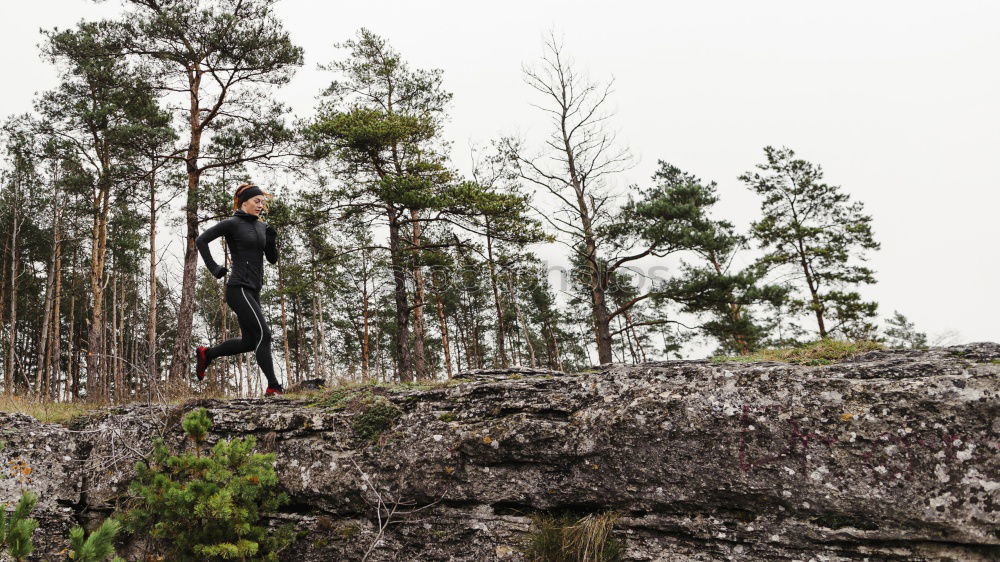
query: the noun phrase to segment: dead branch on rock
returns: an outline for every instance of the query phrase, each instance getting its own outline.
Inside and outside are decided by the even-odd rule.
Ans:
[[[441,502],[447,494],[447,489],[433,502],[417,507],[418,502],[410,500],[405,500],[394,494],[391,490],[385,489],[380,490],[373,478],[360,467],[352,458],[351,463],[360,475],[364,486],[362,497],[366,503],[375,507],[378,530],[376,536],[362,558],[362,562],[366,561],[383,539],[387,528],[391,524],[396,523],[417,513],[433,507]]]

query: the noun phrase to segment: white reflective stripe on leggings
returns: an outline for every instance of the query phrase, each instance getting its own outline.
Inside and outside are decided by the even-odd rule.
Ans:
[[[264,333],[263,328],[261,321],[256,314],[254,308],[245,294],[244,288],[241,285],[241,291],[247,303],[255,317],[257,321],[260,328],[260,338],[257,345],[254,350],[256,355],[257,350],[262,342]]]

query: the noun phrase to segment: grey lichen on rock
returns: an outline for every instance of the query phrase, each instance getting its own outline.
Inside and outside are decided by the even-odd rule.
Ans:
[[[521,560],[537,514],[570,512],[580,516],[619,512],[613,536],[623,544],[622,560],[994,560],[1000,557],[1000,370],[1000,345],[986,343],[923,351],[875,351],[829,366],[691,361],[608,366],[572,376],[528,370],[471,373],[458,384],[393,390],[371,395],[373,438],[359,421],[367,410],[359,403],[276,400],[202,401],[215,423],[209,440],[255,434],[276,455],[281,486],[293,499],[284,512],[272,516],[275,527],[289,522],[306,535],[281,557],[291,560],[359,560],[370,548],[372,560]],[[171,412],[156,407],[132,406],[91,419],[76,432],[16,415],[0,414],[4,463],[16,456],[30,462],[41,500],[38,560],[55,554],[66,526],[88,511],[109,512],[124,495],[132,466],[158,434],[180,441],[170,427]],[[15,489],[0,479],[0,502],[11,502]]]

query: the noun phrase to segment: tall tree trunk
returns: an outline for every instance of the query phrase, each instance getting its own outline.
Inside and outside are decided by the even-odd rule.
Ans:
[[[71,293],[69,328],[68,340],[70,353],[69,356],[69,393],[71,400],[78,400],[80,387],[79,382],[79,372],[80,370],[78,349],[79,351],[78,333],[75,328],[75,313],[76,309],[75,300],[75,294]]]
[[[296,292],[292,301],[294,328],[296,336],[296,342],[294,350],[294,357],[295,369],[301,379],[302,368],[300,350],[302,335],[300,321],[300,313],[301,309],[299,296]]]
[[[124,400],[126,380],[124,365],[124,328],[123,324],[124,314],[124,299],[125,293],[120,273],[112,273],[112,328],[111,340],[113,344],[113,375],[111,379],[114,383],[113,394],[115,401],[119,403]]]
[[[611,317],[607,307],[606,296],[606,280],[607,272],[602,271],[597,249],[595,233],[591,218],[592,209],[587,200],[587,186],[577,167],[577,148],[570,139],[572,134],[568,124],[568,108],[563,106],[561,120],[562,149],[566,157],[567,172],[576,196],[577,210],[579,214],[586,257],[591,273],[591,283],[592,311],[599,363],[604,364],[613,362],[612,341],[610,326]]]
[[[594,327],[597,344],[599,364],[605,364],[613,362],[612,349],[612,340],[610,332],[610,313],[607,308],[605,297],[605,293],[603,289],[592,289],[592,304],[594,320]]]
[[[386,354],[384,348],[379,345],[376,351],[375,357],[377,362],[378,376],[380,381],[388,382]],[[383,332],[380,322],[375,323],[375,329],[374,342],[382,342]]]
[[[544,329],[546,333],[546,346],[549,357],[549,367],[562,371],[563,368],[557,343],[555,336],[554,329],[550,320],[547,317],[544,325]]]
[[[149,229],[149,284],[147,340],[148,355],[147,360],[147,399],[151,399],[152,394],[157,392],[159,378],[157,356],[157,276],[156,241],[157,221],[156,188],[155,169],[150,173],[149,184],[150,206]]]
[[[327,341],[325,327],[326,329],[323,304],[324,301],[318,293],[316,298],[317,302],[319,337],[320,344],[318,347],[320,363],[320,375],[324,380],[328,380],[328,372],[330,367],[328,364],[328,354],[326,344]]]
[[[38,397],[47,397],[49,392],[48,369],[49,349],[52,344],[50,338],[50,325],[55,297],[55,289],[56,263],[59,250],[59,198],[56,178],[53,176],[53,212],[52,216],[53,222],[53,228],[52,259],[49,265],[49,270],[46,285],[46,293],[42,323],[38,345],[38,351],[36,381],[36,387],[35,392]]]
[[[320,377],[318,353],[318,349],[320,345],[320,337],[317,316],[317,298],[315,292],[311,297],[310,302],[310,306],[312,329],[313,336],[311,357],[312,361],[311,371],[314,377]]]
[[[2,252],[0,252],[0,368],[4,370],[3,380],[5,393],[10,393],[10,373],[7,367],[7,358],[6,349],[4,345],[3,331],[6,311],[6,297],[7,299],[6,283],[8,267],[8,240],[4,239]]]
[[[362,374],[363,380],[367,381],[370,376],[370,296],[368,288],[368,263],[363,264],[364,269],[362,295],[362,320],[363,324],[361,345],[362,347]]]
[[[598,352],[599,364],[605,364],[613,362],[611,329],[610,328],[611,317],[606,298],[606,282],[607,272],[602,270],[596,246],[596,238],[590,216],[591,211],[586,201],[584,189],[576,174],[573,159],[572,151],[567,140],[567,154],[569,158],[570,171],[577,197],[577,204],[583,232],[585,255],[590,273],[590,287],[594,333]]]
[[[472,341],[476,362],[476,366],[480,369],[484,368],[484,363],[480,339],[481,335],[481,326],[479,321],[479,317],[473,310],[472,315]]]
[[[507,337],[509,338],[509,342],[514,365],[521,365],[520,335],[520,332],[516,316],[515,315],[513,329],[509,330]]]
[[[464,331],[462,328],[462,322],[456,317],[454,321],[455,326],[458,336],[455,340],[456,350],[456,368],[459,373],[463,372],[462,363],[463,353],[466,358],[466,365],[469,366],[467,348]],[[464,354],[463,351],[463,346],[465,346]]]
[[[12,209],[13,219],[11,231],[10,256],[10,308],[9,333],[7,355],[5,359],[5,389],[8,394],[13,394],[16,382],[15,365],[15,360],[17,336],[17,300],[18,238],[20,223],[18,212],[20,206],[19,197],[20,180],[16,177],[13,186],[13,202]]]
[[[52,333],[46,378],[49,386],[49,398],[58,398],[58,386],[59,376],[62,371],[61,352],[61,299],[62,277],[62,260],[61,227],[57,226],[59,237],[56,247],[55,266],[55,292],[53,308]],[[55,385],[52,385],[52,373],[56,376]]]
[[[397,381],[402,382],[413,382],[413,374],[411,364],[409,348],[409,311],[408,296],[405,281],[405,266],[402,259],[399,214],[393,205],[387,206],[389,223],[390,258],[394,283],[394,297],[396,309],[396,316],[397,332],[396,337],[397,361]]]
[[[185,244],[184,262],[182,276],[181,298],[179,306],[177,332],[173,348],[171,369],[169,376],[171,381],[182,380],[189,367],[194,309],[194,294],[196,286],[197,258],[197,252],[195,243],[198,233],[197,202],[198,174],[189,172],[188,201],[185,213],[187,230]]]
[[[118,277],[117,273],[111,273],[110,278],[111,282],[110,323],[111,331],[108,335],[109,349],[108,357],[110,366],[109,375],[107,378],[108,390],[108,398],[117,401],[121,385],[120,377],[122,372],[118,369],[119,359],[119,341],[118,318],[119,314],[118,291]],[[118,271],[113,261],[110,268],[112,272]]]
[[[186,232],[184,260],[182,279],[181,298],[178,313],[178,323],[169,378],[174,381],[183,379],[190,365],[192,331],[194,311],[194,299],[196,286],[197,252],[195,241],[198,235],[198,195],[201,173],[198,163],[200,155],[203,127],[199,97],[203,69],[194,63],[188,71],[190,100],[189,111],[190,139],[185,157],[187,176],[187,199],[185,208]]]
[[[422,233],[422,225],[419,221],[420,216],[418,210],[411,210],[413,254],[417,265],[413,268],[414,286],[414,318],[413,325],[414,347],[414,364],[417,380],[425,380],[428,375],[425,348],[425,327],[423,307],[425,289],[422,268],[419,264]]]
[[[492,248],[492,237],[490,234],[490,228],[489,217],[486,218],[487,263],[497,318],[497,335],[496,340],[497,350],[496,357],[500,366],[503,367],[508,367],[508,359],[505,348],[505,338],[506,329],[504,323],[504,316],[501,303],[496,276],[494,259]]]
[[[290,385],[299,380],[296,373],[291,370],[291,358],[289,349],[288,326],[286,311],[286,296],[284,288],[283,273],[282,265],[278,265],[278,287],[280,298],[281,324],[282,328],[283,339],[284,361],[287,381]]]
[[[439,323],[442,339],[442,347],[446,369],[447,379],[451,380],[453,375],[452,370],[450,349],[449,345],[448,330],[440,293],[436,279],[432,271],[430,280],[431,284],[431,290],[434,295]]]
[[[118,344],[117,359],[118,371],[116,375],[116,381],[121,385],[121,393],[117,395],[120,401],[128,399],[131,395],[132,385],[131,377],[129,375],[131,370],[128,365],[127,359],[128,355],[127,348],[128,341],[125,320],[129,315],[128,305],[129,299],[129,292],[126,287],[125,281],[119,273],[119,296],[120,298],[118,316]]]
[[[89,283],[90,287],[91,309],[88,338],[87,361],[87,398],[94,400],[106,384],[103,379],[106,363],[104,355],[105,350],[104,329],[103,321],[105,316],[103,307],[105,282],[104,278],[107,235],[107,218],[109,210],[110,192],[109,178],[104,174],[98,181],[98,194],[94,199],[92,208],[94,213],[91,235],[91,251]]]
[[[819,284],[815,277],[807,259],[807,255],[804,246],[804,241],[799,239],[797,249],[800,260],[800,264],[804,273],[810,293],[812,307],[817,320],[819,333],[821,338],[827,337],[823,313],[823,307],[818,294],[819,288]]]
[[[324,356],[325,337],[323,324],[322,307],[321,301],[318,292],[314,292],[312,301],[313,321],[313,331],[315,336],[314,345],[313,361],[315,375],[326,380],[326,368]]]
[[[48,389],[46,375],[50,336],[50,322],[52,314],[52,306],[54,298],[54,269],[55,265],[54,258],[50,264],[47,278],[42,323],[37,344],[37,351],[35,385],[35,394],[40,398],[47,395]]]
[[[529,352],[529,365],[534,368],[538,365],[537,359],[531,339],[528,325],[521,310],[513,283],[512,275],[508,272],[507,279],[508,290],[515,309],[516,317],[522,328],[526,346]]]

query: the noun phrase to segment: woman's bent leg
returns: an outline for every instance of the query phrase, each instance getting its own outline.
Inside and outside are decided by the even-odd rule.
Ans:
[[[259,304],[259,292],[242,288],[244,296],[257,322],[259,330],[259,339],[256,343],[254,348],[258,365],[263,372],[267,380],[269,388],[280,388],[280,385],[274,373],[273,362],[271,351],[271,332],[264,319],[262,311]]]
[[[255,352],[257,363],[263,372],[270,387],[281,388],[275,376],[271,351],[271,334],[260,308],[258,292],[242,286],[226,286],[226,302],[236,315],[241,329],[241,338],[228,340],[206,351],[209,362],[217,357],[234,355],[251,351]]]
[[[226,286],[226,301],[237,317],[241,332],[241,338],[228,340],[207,350],[206,355],[210,361],[218,357],[234,355],[254,350],[256,343],[260,338],[259,325],[255,319],[255,314],[248,302],[243,296],[242,287],[236,286]]]

